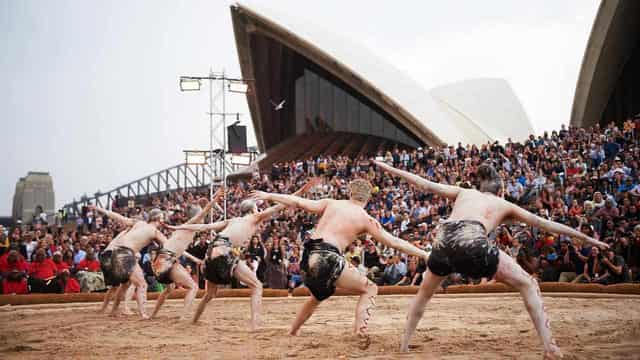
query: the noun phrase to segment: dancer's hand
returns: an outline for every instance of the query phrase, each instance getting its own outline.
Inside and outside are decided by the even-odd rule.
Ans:
[[[380,168],[387,171],[392,168],[391,166],[386,163],[382,161],[376,160],[372,161]]]
[[[266,192],[260,191],[254,191],[249,194],[249,198],[253,200],[261,200],[265,201],[269,200],[270,194]]]
[[[178,226],[174,226],[167,224],[163,222],[159,223],[165,228],[171,230],[177,230]]]
[[[609,244],[602,242],[593,238],[588,238],[585,242],[593,246],[596,246],[602,250],[607,250],[610,246]]]

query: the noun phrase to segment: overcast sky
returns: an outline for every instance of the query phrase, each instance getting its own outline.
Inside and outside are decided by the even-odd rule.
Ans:
[[[0,215],[9,215],[16,181],[30,170],[51,172],[58,207],[83,194],[106,190],[181,162],[183,149],[208,148],[207,93],[179,93],[178,76],[206,74],[210,67],[236,75],[240,73],[230,17],[229,2],[212,0],[200,1],[66,1],[0,0],[0,33],[3,49],[0,59],[0,110],[2,114],[2,137],[0,151],[5,157],[0,183]],[[578,73],[591,26],[599,4],[597,0],[491,1],[439,1],[385,2],[331,0],[318,2],[287,1],[259,2],[277,11],[310,22],[365,46],[418,81],[427,89],[453,81],[481,77],[502,77],[511,84],[538,132],[568,123]],[[250,121],[245,98],[235,94],[228,104],[228,109],[246,114],[243,122],[248,125]]]

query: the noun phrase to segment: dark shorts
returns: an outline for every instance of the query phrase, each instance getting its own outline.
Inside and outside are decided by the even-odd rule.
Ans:
[[[317,300],[322,301],[328,298],[334,294],[336,289],[336,282],[342,273],[345,267],[345,260],[340,251],[334,246],[325,242],[321,239],[312,239],[305,243],[301,263],[301,269],[303,272],[303,282]]]
[[[240,259],[234,256],[229,251],[229,253],[212,258],[208,257],[205,263],[205,278],[215,284],[226,285],[230,284],[236,267]]]
[[[107,276],[105,273],[105,282],[107,285],[116,286],[129,281],[129,278],[135,267],[137,260],[134,251],[126,247],[118,247],[111,250],[110,264],[108,262],[109,270],[109,281],[107,284]],[[108,252],[106,251],[102,253]]]
[[[443,222],[438,228],[434,245],[427,264],[430,271],[439,276],[446,276],[452,273],[458,273],[473,278],[492,278],[497,271],[499,260],[499,250],[494,242],[488,240],[484,226],[479,221],[463,220]]]
[[[112,250],[105,250],[100,253],[98,257],[101,265],[101,270],[103,274],[106,287],[107,286],[115,286],[120,285],[115,283],[112,272]]]
[[[154,260],[152,262],[152,268],[153,272],[156,277],[157,281],[163,284],[169,284],[174,283],[170,276],[173,265],[177,262],[176,254],[171,251],[164,249],[160,249]]]

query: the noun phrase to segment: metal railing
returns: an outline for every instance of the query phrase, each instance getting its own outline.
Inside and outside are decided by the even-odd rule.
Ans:
[[[226,173],[232,173],[248,165],[228,162],[222,162],[215,156],[212,175],[209,163],[193,164],[183,163],[170,167],[115,188],[106,192],[98,192],[91,196],[84,195],[79,199],[62,206],[66,214],[73,217],[80,215],[83,207],[92,204],[109,209],[114,200],[132,198],[145,197],[177,190],[186,190],[207,187],[210,183],[211,178],[215,184],[220,184],[222,180],[222,167],[225,166]],[[255,160],[257,153],[249,153],[249,163]]]

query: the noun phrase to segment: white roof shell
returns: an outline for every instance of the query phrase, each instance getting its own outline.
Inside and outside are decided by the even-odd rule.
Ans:
[[[507,82],[501,79],[473,79],[437,87],[429,92],[404,72],[379,57],[366,48],[342,36],[338,36],[308,20],[284,14],[264,6],[238,4],[236,6],[270,24],[288,32],[290,36],[319,52],[331,57],[336,64],[347,69],[387,98],[396,106],[411,115],[413,125],[425,133],[429,133],[443,144],[480,144],[496,140],[505,141],[508,137],[514,140],[523,140],[533,132],[533,128],[519,100]],[[432,143],[428,137],[415,134],[426,143]]]

